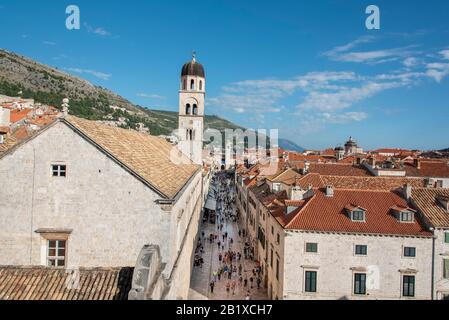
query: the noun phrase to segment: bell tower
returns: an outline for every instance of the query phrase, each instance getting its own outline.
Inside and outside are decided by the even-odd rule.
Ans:
[[[195,51],[192,56],[192,60],[184,65],[181,74],[181,81],[179,95],[179,126],[178,131],[179,139],[178,148],[196,164],[202,164],[203,134],[204,130],[205,98],[205,74],[203,66],[196,61]]]

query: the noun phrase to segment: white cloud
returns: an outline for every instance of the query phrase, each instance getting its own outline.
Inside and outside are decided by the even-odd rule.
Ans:
[[[309,110],[311,109],[321,111],[334,111],[348,108],[352,106],[356,103],[367,98],[374,96],[374,95],[383,91],[401,86],[400,82],[386,82],[384,83],[368,82],[359,87],[350,88],[330,93],[326,91],[312,91],[298,107],[299,111]]]
[[[144,98],[154,99],[158,99],[160,100],[165,99],[165,97],[157,94],[138,93],[137,96]]]
[[[323,53],[323,55],[334,61],[362,63],[373,64],[377,64],[395,61],[405,57],[406,59],[412,52],[412,48],[416,47],[415,45],[411,46],[378,50],[360,51],[355,51],[351,50],[354,49],[361,44],[370,43],[374,41],[375,37],[362,37],[350,43],[336,47],[328,51]]]
[[[449,63],[430,63],[428,64],[427,65],[427,70],[426,75],[434,80],[439,83],[447,76],[449,75]]]
[[[105,28],[101,27],[94,27],[87,23],[84,23],[84,27],[87,29],[88,33],[92,33],[102,37],[112,37],[112,36],[111,32],[107,31]]]
[[[418,65],[419,61],[417,58],[413,57],[409,57],[407,58],[403,61],[403,65],[410,68],[410,67],[414,67],[414,66]]]
[[[446,49],[439,52],[439,54],[441,54],[445,60],[449,60],[449,49]]]
[[[91,75],[97,78],[104,80],[108,80],[110,79],[112,75],[106,73],[88,69],[74,68],[65,68],[67,71],[76,73],[81,74],[86,74]]]

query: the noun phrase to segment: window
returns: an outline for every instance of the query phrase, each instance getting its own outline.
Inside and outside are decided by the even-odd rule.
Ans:
[[[186,80],[183,80],[183,87],[182,85],[183,90],[186,90],[187,88],[187,84]]]
[[[191,80],[190,90],[191,88],[191,90],[195,90],[195,81],[193,80]]]
[[[201,91],[203,90],[203,83],[204,82],[200,81],[199,88],[200,92]]]
[[[406,297],[414,297],[415,295],[415,276],[404,275],[403,278],[403,296]]]
[[[66,165],[52,165],[52,176],[55,177],[66,177]]]
[[[272,248],[271,250],[271,254],[270,255],[271,257],[270,264],[272,268],[274,264],[274,253]]]
[[[305,292],[313,293],[317,292],[316,283],[317,285],[317,272],[315,271],[306,271],[305,274]]]
[[[355,254],[358,255],[366,256],[367,254],[367,245],[356,245],[355,248]]]
[[[366,274],[358,273],[357,272],[354,276],[354,294],[361,295],[365,295],[366,293]]]
[[[63,267],[65,266],[66,256],[66,240],[47,240],[47,265],[50,267]]]
[[[404,247],[404,257],[416,257],[416,248],[414,247]]]
[[[352,214],[351,219],[354,221],[365,221],[365,212],[361,210],[355,210],[351,212],[353,213]]]
[[[191,112],[191,106],[192,105],[188,104],[186,106],[186,113],[188,116]]]
[[[445,279],[449,279],[449,259],[443,259],[443,278]]]
[[[306,243],[306,252],[311,253],[317,253],[318,251],[318,244],[316,243]]]
[[[277,244],[280,244],[280,235],[278,232],[277,237]]]
[[[449,243],[449,232],[445,232],[444,237],[444,241],[445,243]]]
[[[413,212],[407,211],[405,211],[400,213],[400,218],[401,222],[412,222],[414,221]]]
[[[272,235],[274,235],[274,227],[272,225],[271,230]]]
[[[281,187],[279,183],[274,183],[273,186],[273,192],[278,192],[280,191],[280,187]]]
[[[198,115],[198,107],[195,103],[193,106],[193,115]]]

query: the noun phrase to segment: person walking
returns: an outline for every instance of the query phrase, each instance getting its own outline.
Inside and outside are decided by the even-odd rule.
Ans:
[[[214,292],[214,289],[215,285],[214,281],[211,281],[209,285],[210,287],[211,294],[215,293]]]

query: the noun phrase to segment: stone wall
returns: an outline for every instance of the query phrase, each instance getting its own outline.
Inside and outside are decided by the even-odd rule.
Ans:
[[[284,299],[402,299],[402,275],[415,275],[416,279],[415,299],[431,299],[431,280],[432,238],[414,238],[387,236],[378,236],[339,234],[288,232],[285,239],[285,244],[283,282]],[[367,296],[357,296],[353,294],[353,279],[356,272],[367,273]],[[304,276],[306,270],[317,271],[317,292],[312,294],[304,292]],[[416,247],[416,258],[408,258],[403,256],[403,246]],[[355,245],[367,245],[367,256],[355,256]],[[305,253],[306,242],[318,243],[318,253]]]

